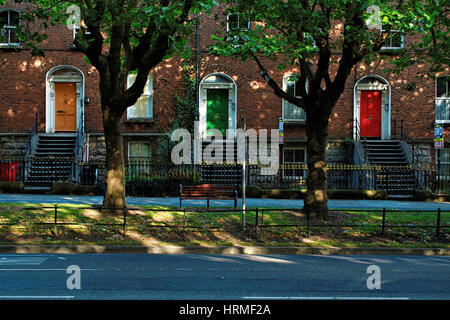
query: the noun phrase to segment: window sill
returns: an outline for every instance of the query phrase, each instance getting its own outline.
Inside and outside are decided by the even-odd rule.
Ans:
[[[384,47],[379,50],[380,54],[390,55],[390,54],[394,55],[399,53],[405,50],[404,47]]]
[[[155,121],[153,118],[130,118],[132,119],[127,119],[123,121],[126,123],[147,123],[151,124],[156,122]]]
[[[11,43],[13,44],[5,43],[0,43],[0,49],[12,49],[10,50],[21,49],[22,47],[23,46],[19,43]]]
[[[288,119],[283,119],[283,123],[285,124],[300,125],[306,125],[306,120],[302,120]]]
[[[435,120],[435,124],[439,124],[448,127],[446,126],[450,126],[450,120]]]

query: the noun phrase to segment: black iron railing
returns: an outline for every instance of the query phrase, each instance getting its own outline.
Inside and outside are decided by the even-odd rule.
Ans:
[[[27,142],[26,143],[24,153],[24,158],[26,159],[31,155],[32,151],[33,144],[33,140],[37,133],[38,123],[38,112],[35,113],[35,118],[32,126],[28,134]]]
[[[418,190],[427,190],[437,193],[450,194],[450,170],[431,166],[389,166],[373,165],[327,164],[327,186],[329,190],[384,190],[394,194],[413,194]],[[179,184],[190,185],[207,183],[221,185],[232,185],[237,186],[242,184],[242,164],[176,165],[158,164],[141,161],[125,163],[125,179],[128,194],[133,195],[159,196],[172,194],[176,197]],[[35,158],[31,157],[26,160],[20,159],[0,160],[0,181],[49,184],[58,181],[73,181],[70,170],[72,158]],[[306,189],[307,164],[282,164],[277,171],[260,165],[248,165],[246,171],[246,185],[258,187],[262,189]],[[103,162],[93,163],[78,163],[79,176],[78,184],[104,186],[106,179],[106,169]],[[33,172],[25,173],[29,167],[33,167]]]

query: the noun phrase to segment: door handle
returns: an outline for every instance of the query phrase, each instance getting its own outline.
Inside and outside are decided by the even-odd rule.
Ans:
[[[60,113],[64,113],[66,112],[62,110],[58,110],[55,112]]]

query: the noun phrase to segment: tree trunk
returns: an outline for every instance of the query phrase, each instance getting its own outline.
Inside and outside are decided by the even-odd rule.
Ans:
[[[304,201],[304,211],[314,217],[324,220],[328,218],[327,193],[327,178],[326,155],[326,148],[328,137],[328,118],[323,115],[312,115],[307,121],[307,173],[307,192]]]
[[[103,202],[103,207],[106,211],[115,212],[119,211],[111,209],[121,209],[126,207],[125,190],[124,165],[123,148],[123,144],[120,125],[121,126],[120,116],[111,111],[111,109],[107,107],[102,108],[104,130],[106,149],[106,190]]]

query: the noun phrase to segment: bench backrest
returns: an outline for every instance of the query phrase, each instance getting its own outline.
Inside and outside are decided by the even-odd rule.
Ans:
[[[204,185],[190,186],[184,186],[180,185],[181,196],[186,196],[199,197],[204,196],[234,196],[235,192],[235,187],[231,186],[219,186],[208,184],[202,184]]]

